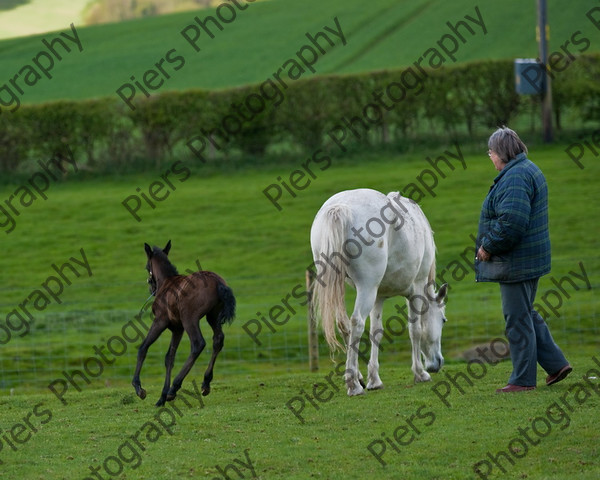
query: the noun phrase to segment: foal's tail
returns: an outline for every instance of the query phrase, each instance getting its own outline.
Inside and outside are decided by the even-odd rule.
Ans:
[[[231,324],[234,319],[235,315],[236,305],[236,300],[233,293],[232,289],[224,283],[220,282],[217,285],[217,294],[223,305],[216,321],[221,325],[226,323]]]
[[[349,320],[345,304],[345,281],[347,274],[348,261],[343,252],[343,247],[352,213],[349,207],[340,203],[330,207],[318,215],[313,224],[311,234],[311,241],[314,261],[317,272],[313,285],[313,309],[316,319],[320,317],[326,340],[331,350],[345,349],[344,345],[337,339],[335,326],[337,326],[346,342],[350,331]]]

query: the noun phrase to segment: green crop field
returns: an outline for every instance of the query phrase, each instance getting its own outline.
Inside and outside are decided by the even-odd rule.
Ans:
[[[485,59],[537,57],[535,30],[535,2],[474,3],[468,0],[448,2],[427,0],[408,1],[384,0],[368,4],[358,0],[338,2],[276,0],[252,3],[238,2],[243,8],[221,16],[232,22],[222,24],[223,30],[212,26],[214,39],[201,29],[197,42],[198,52],[180,33],[194,23],[196,15],[203,21],[212,11],[187,12],[102,26],[77,27],[77,18],[65,17],[62,32],[74,37],[69,25],[74,21],[81,45],[81,50],[71,40],[64,43],[73,49],[55,64],[49,74],[34,82],[33,75],[29,80],[34,86],[24,86],[23,103],[62,99],[76,99],[115,95],[115,91],[134,76],[138,81],[173,49],[186,60],[183,66],[178,62],[165,63],[166,76],[160,89],[149,93],[194,88],[222,88],[264,81],[309,42],[305,34],[315,34],[326,26],[335,29],[336,16],[346,39],[345,47],[338,41],[314,66],[317,74],[345,73],[387,69],[411,65],[424,56],[426,65],[433,54],[425,52],[431,48],[439,49],[448,65],[454,63],[436,42],[441,41],[450,50],[457,49],[453,56],[457,62]],[[566,7],[559,1],[549,1],[549,16],[551,23],[550,51],[564,54],[563,45],[573,54],[600,51],[600,32],[586,16],[591,7],[585,0],[575,0]],[[8,82],[44,48],[42,39],[53,40],[55,33],[0,41],[2,72],[0,83]],[[457,38],[457,46],[446,36],[452,33],[446,22],[454,24],[465,22],[458,29],[465,42]],[[23,70],[18,81],[22,86],[27,72]],[[196,34],[190,29],[188,38]],[[578,30],[581,35],[571,39]],[[563,69],[566,60],[558,66]]]
[[[498,285],[474,283],[473,245],[481,204],[496,173],[488,158],[486,141],[414,138],[414,144],[373,148],[359,146],[343,155],[323,147],[331,162],[314,171],[306,188],[291,188],[291,177],[307,168],[306,158],[271,151],[263,158],[212,159],[205,164],[186,156],[162,161],[160,168],[136,173],[134,164],[123,173],[95,172],[76,157],[64,175],[35,161],[0,182],[0,479],[145,478],[251,478],[272,479],[341,478],[474,479],[478,478],[595,479],[600,475],[598,420],[600,377],[598,290],[600,280],[597,130],[573,132],[568,123],[552,145],[542,144],[534,122],[522,115],[516,126],[549,183],[553,270],[540,281],[536,303],[575,370],[567,380],[550,388],[544,386],[545,372],[538,370],[538,390],[521,395],[499,396],[493,392],[507,382],[511,367],[508,361],[485,365],[466,361],[464,351],[479,344],[505,338]],[[459,20],[465,41],[456,43],[456,63],[491,58],[536,57],[535,2],[403,1],[230,1],[219,12],[236,16],[211,38],[202,32],[197,53],[180,31],[216,11],[211,9],[90,27],[79,26],[80,3],[66,14],[60,31],[0,41],[0,102],[18,79],[23,103],[113,96],[122,83],[138,81],[162,59],[180,54],[186,61],[154,93],[195,88],[218,89],[264,81],[310,41],[306,35],[340,26],[347,44],[338,40],[304,76],[361,72],[410,66],[431,54]],[[320,337],[319,371],[309,373],[305,273],[311,262],[309,234],[313,217],[325,200],[338,191],[361,187],[413,193],[436,233],[438,283],[450,284],[442,344],[446,365],[428,384],[414,384],[410,367],[410,343],[406,330],[387,337],[380,358],[383,390],[348,399],[338,369]],[[197,391],[209,358],[211,332],[203,320],[200,325],[209,344],[186,379],[177,399],[161,410],[153,407],[161,392],[168,332],[151,347],[140,378],[149,398],[138,400],[130,384],[139,343],[151,316],[147,312],[133,323],[148,295],[144,242],[163,247],[169,239],[173,245],[169,257],[182,273],[200,266],[225,277],[237,297],[237,319],[225,329],[225,347],[216,364],[211,396],[199,397]],[[594,7],[584,0],[565,3],[550,0],[551,52],[600,52],[600,12],[586,16]],[[47,42],[59,37],[72,47],[45,77],[28,68]],[[290,319],[270,330],[261,319],[284,304]],[[184,337],[174,367],[179,370],[189,351],[189,341]],[[397,314],[393,300],[384,304],[384,320]],[[81,52],[69,38],[73,21]],[[352,308],[353,292],[348,287],[347,307]],[[162,200],[151,199],[159,186]],[[578,165],[568,154],[581,154]]]
[[[89,0],[55,0],[51,3],[44,0],[7,0],[0,3],[0,38],[4,39],[23,36],[65,28],[65,18],[76,24],[80,24],[81,14]]]

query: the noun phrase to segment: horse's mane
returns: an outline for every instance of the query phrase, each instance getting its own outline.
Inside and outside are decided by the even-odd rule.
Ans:
[[[167,277],[172,276],[179,275],[177,269],[169,260],[167,256],[160,248],[155,246],[153,249],[153,257],[155,257],[162,263],[163,272]]]

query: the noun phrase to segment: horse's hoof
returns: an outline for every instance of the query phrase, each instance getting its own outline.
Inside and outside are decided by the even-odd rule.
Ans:
[[[140,390],[136,392],[139,398],[143,400],[146,398],[146,391],[144,389],[140,389]]]
[[[167,394],[166,399],[167,401],[171,401],[175,399],[176,398],[176,394]]]
[[[157,407],[161,407],[164,406],[165,403],[165,399],[161,398],[156,402],[155,406]]]
[[[414,380],[415,383],[426,382],[431,381],[431,376],[426,372],[425,372],[421,375],[415,375]]]
[[[202,396],[206,396],[210,394],[210,387],[205,387],[201,389]]]
[[[384,384],[380,382],[381,383],[375,384],[371,384],[367,385],[367,389],[370,390],[379,390],[384,388]]]
[[[348,396],[354,396],[363,395],[365,394],[365,390],[361,387],[359,388],[348,389]]]

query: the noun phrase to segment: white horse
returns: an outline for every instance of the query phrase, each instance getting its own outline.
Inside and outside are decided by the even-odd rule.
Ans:
[[[444,314],[447,283],[435,293],[435,247],[432,230],[423,212],[416,203],[396,192],[385,195],[372,189],[360,189],[340,192],[328,199],[317,213],[311,228],[311,246],[317,273],[313,295],[315,308],[321,319],[326,339],[333,352],[339,347],[347,351],[345,380],[349,396],[364,394],[364,383],[358,367],[358,346],[365,327],[366,316],[370,315],[370,332],[371,348],[366,389],[384,388],[379,373],[378,351],[382,336],[382,312],[384,299],[400,295],[406,297],[409,316],[409,333],[412,344],[412,369],[416,382],[430,381],[431,377],[427,372],[438,372],[442,366],[441,341],[442,326],[446,320]],[[357,289],[353,315],[348,319],[345,304],[345,279]],[[337,340],[335,327],[336,323],[345,343],[345,347]],[[425,358],[425,369],[420,356]]]

